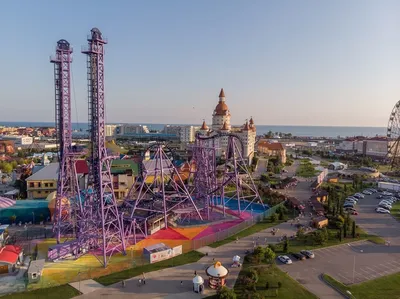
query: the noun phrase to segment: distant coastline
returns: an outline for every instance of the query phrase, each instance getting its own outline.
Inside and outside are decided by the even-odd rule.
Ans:
[[[386,127],[353,127],[331,126],[294,126],[264,125],[257,125],[257,135],[267,134],[270,131],[274,132],[290,133],[294,136],[305,137],[328,137],[330,138],[339,136],[344,137],[358,136],[373,137],[377,135],[386,136]],[[0,121],[0,126],[34,127],[54,127],[54,122],[4,122]],[[80,130],[85,131],[88,127],[88,123],[73,123],[72,125],[74,130]],[[137,124],[145,125],[154,130],[161,130],[165,124],[132,123]],[[177,125],[191,125],[189,124],[174,124]],[[198,126],[201,124],[195,124]]]

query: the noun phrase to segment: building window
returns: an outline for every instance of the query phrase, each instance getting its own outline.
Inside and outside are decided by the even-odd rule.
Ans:
[[[44,183],[44,186],[47,187],[48,187],[49,184],[48,183]]]
[[[33,188],[34,187],[34,183],[32,181],[30,184],[29,182],[29,187]]]
[[[53,187],[54,184],[53,183],[49,183],[49,186],[52,187]]]
[[[41,194],[41,191],[38,191],[38,194]]]
[[[41,183],[39,181],[38,185],[39,189],[41,187]]]

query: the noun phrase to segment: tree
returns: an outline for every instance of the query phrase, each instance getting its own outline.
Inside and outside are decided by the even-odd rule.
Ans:
[[[316,232],[315,230],[313,237],[313,241],[315,244],[322,245],[327,241],[326,235],[324,234],[322,230],[317,230]]]
[[[275,259],[276,255],[274,251],[269,247],[268,247],[264,249],[264,258],[266,262],[271,264]]]
[[[345,239],[347,236],[347,231],[348,229],[346,221],[343,226],[343,233]]]
[[[338,236],[339,238],[340,243],[342,240],[342,227],[340,227],[339,230]]]
[[[259,246],[255,248],[253,254],[254,259],[256,260],[257,264],[260,264],[265,258],[265,254],[264,254],[265,252],[263,247]]]
[[[273,213],[270,217],[270,221],[273,223],[277,221],[278,217],[279,216],[275,213]]]
[[[11,173],[13,169],[13,168],[12,164],[5,162],[7,163],[3,163],[2,166],[2,171],[6,173]]]
[[[355,238],[356,236],[356,225],[355,221],[353,221],[352,226],[352,237]]]
[[[224,286],[218,290],[217,295],[219,299],[237,299],[236,294],[233,289],[230,289]]]
[[[282,210],[279,210],[279,220],[284,220],[284,214]]]
[[[289,244],[288,239],[286,238],[283,245],[283,250],[286,254],[288,252]]]

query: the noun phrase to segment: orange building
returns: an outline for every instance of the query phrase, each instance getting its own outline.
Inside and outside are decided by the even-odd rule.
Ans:
[[[281,163],[285,164],[286,162],[286,151],[282,144],[280,143],[272,143],[265,140],[262,140],[258,142],[257,147],[257,152],[260,154],[266,154],[267,156],[274,157],[278,157]]]

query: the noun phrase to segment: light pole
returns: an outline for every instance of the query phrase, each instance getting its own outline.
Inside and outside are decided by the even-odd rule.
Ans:
[[[355,299],[357,298],[348,290],[346,290],[347,295],[348,294]]]
[[[354,254],[353,272],[353,285],[355,282],[355,271],[356,261],[356,257]]]
[[[33,218],[33,224],[35,224],[35,214],[36,213],[32,212]]]

